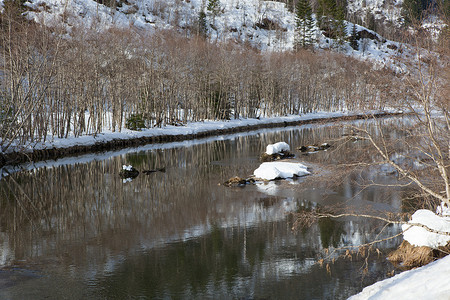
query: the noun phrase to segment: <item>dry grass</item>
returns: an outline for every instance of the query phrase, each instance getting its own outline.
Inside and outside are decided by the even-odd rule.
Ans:
[[[409,269],[422,266],[427,264],[437,259],[447,255],[450,249],[450,243],[443,247],[439,247],[439,249],[433,249],[429,247],[423,246],[417,247],[412,245],[407,241],[403,241],[399,248],[388,255],[388,259],[395,264],[401,264],[401,268],[402,267]]]
[[[408,268],[412,268],[422,266],[428,264],[434,260],[433,254],[433,250],[429,247],[424,246],[418,247],[413,246],[407,241],[403,241],[399,248],[392,252],[388,255],[388,259],[392,262],[396,264],[400,264],[404,267]]]

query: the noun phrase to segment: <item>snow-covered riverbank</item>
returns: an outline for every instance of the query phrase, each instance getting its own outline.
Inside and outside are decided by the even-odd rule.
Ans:
[[[445,257],[425,266],[415,269],[403,272],[395,276],[376,283],[363,289],[362,292],[349,298],[349,300],[370,300],[401,299],[441,300],[450,299],[450,256]]]
[[[422,267],[400,273],[395,276],[376,283],[363,289],[362,292],[349,298],[349,300],[369,299],[373,300],[396,299],[404,299],[439,300],[450,299],[450,278],[448,274],[450,273],[450,256],[447,256]],[[435,249],[440,246],[445,246],[448,242],[450,238],[446,233],[450,232],[450,210],[442,204],[437,210],[436,214],[431,211],[422,209],[415,212],[408,224],[402,225],[403,235],[404,240],[418,247],[423,246]],[[421,226],[411,226],[410,224],[420,224],[427,227],[427,229]],[[435,231],[444,233],[440,234],[430,231]]]
[[[146,143],[163,142],[192,139],[215,135],[219,135],[241,131],[245,131],[263,128],[322,122],[330,122],[350,118],[370,118],[373,116],[382,116],[394,113],[390,111],[372,111],[368,112],[320,112],[307,114],[278,117],[254,119],[241,119],[225,121],[214,121],[192,122],[182,126],[166,126],[162,128],[152,128],[136,131],[124,129],[120,132],[114,132],[104,129],[101,133],[94,135],[85,135],[77,137],[70,135],[66,138],[57,138],[49,135],[46,142],[29,143],[24,146],[20,146],[14,143],[4,152],[0,152],[0,166],[10,163],[18,163],[27,160],[37,160],[54,158],[63,156],[102,150],[103,151],[121,147],[141,145]]]

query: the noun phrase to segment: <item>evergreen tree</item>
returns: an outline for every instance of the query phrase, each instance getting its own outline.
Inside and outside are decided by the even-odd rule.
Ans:
[[[336,2],[336,0],[318,0],[318,6],[317,15],[320,29],[324,31],[324,35],[337,40],[338,44],[342,45],[345,39],[346,34],[345,23],[345,14],[344,7]]]
[[[333,29],[334,37],[337,41],[338,45],[341,46],[343,45],[345,41],[346,34],[345,16],[343,8],[337,5],[334,13],[333,16],[334,17],[333,24]]]
[[[324,30],[326,36],[331,36],[332,32],[332,18],[336,10],[336,4],[335,0],[318,0],[318,4],[317,15],[320,29]]]
[[[352,31],[350,37],[350,45],[352,48],[353,49],[357,51],[358,49],[359,51],[359,45],[357,39],[357,35],[356,24],[353,24]]]
[[[401,12],[404,19],[404,24],[406,25],[410,25],[413,23],[419,22],[421,17],[422,11],[422,4],[421,0],[404,0],[402,6],[402,12]]]
[[[198,18],[198,34],[202,36],[206,36],[207,30],[206,15],[204,11],[202,10],[200,10]]]
[[[220,0],[209,0],[208,2],[207,9],[210,14],[214,16],[213,17],[217,16],[220,12]]]
[[[305,48],[309,47],[315,43],[314,34],[314,21],[312,17],[312,9],[310,5],[309,0],[298,0],[296,7],[296,32],[297,30],[295,45],[296,48],[302,47]]]
[[[212,27],[215,31],[216,30],[215,23],[215,18],[220,12],[220,1],[218,0],[210,0],[208,1],[207,10],[209,15],[212,16],[212,25],[210,22],[211,29]]]

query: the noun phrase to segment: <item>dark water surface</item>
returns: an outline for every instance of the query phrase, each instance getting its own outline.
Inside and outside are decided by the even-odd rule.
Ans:
[[[353,174],[347,177],[333,172],[330,168],[354,155],[364,144],[360,141],[345,143],[339,147],[306,156],[296,151],[297,158],[312,167],[313,175],[295,180],[229,188],[219,184],[234,176],[247,177],[259,166],[258,156],[270,142],[286,141],[293,148],[301,145],[324,142],[339,143],[343,133],[349,130],[348,126],[335,127],[317,125],[266,130],[214,139],[144,147],[39,164],[45,166],[17,172],[0,180],[0,299],[344,299],[377,280],[384,279],[393,268],[383,256],[371,255],[367,276],[363,276],[364,261],[359,258],[335,260],[328,270],[316,262],[325,248],[356,245],[376,237],[380,225],[373,221],[348,218],[339,221],[323,220],[307,228],[292,232],[293,217],[288,213],[318,205],[340,205],[360,208],[368,205],[379,210],[399,211],[402,192],[379,187],[363,187],[362,182],[366,179],[388,183],[394,178],[376,171]],[[124,182],[118,174],[123,164],[131,164],[139,170],[153,169],[165,167],[165,171],[139,176],[130,182]],[[377,245],[385,253],[397,245],[398,239]],[[399,228],[387,227],[382,236],[397,233]]]

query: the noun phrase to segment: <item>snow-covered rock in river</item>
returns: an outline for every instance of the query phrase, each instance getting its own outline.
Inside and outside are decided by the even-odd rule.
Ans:
[[[261,164],[259,168],[254,171],[255,177],[260,178],[266,180],[271,180],[279,178],[291,178],[295,176],[304,176],[310,174],[306,166],[300,163],[284,162],[266,162]]]
[[[436,248],[440,246],[445,246],[450,240],[450,235],[440,234],[431,232],[424,228],[419,226],[412,226],[408,224],[404,224],[402,227],[404,239],[414,246],[425,246],[433,248]],[[441,232],[446,232],[450,233],[450,217],[445,217],[437,215],[431,211],[422,209],[415,212],[408,223],[422,224],[433,230]]]
[[[290,151],[290,146],[285,142],[280,142],[273,144],[269,144],[266,148],[266,154],[271,155],[278,153],[281,153],[285,151]]]
[[[130,165],[124,165],[123,164],[122,169],[119,173],[119,176],[123,178],[134,178],[138,176],[139,175],[139,171],[132,166]]]
[[[122,169],[128,171],[132,171],[133,169],[134,168],[130,165],[124,165],[123,164]]]

